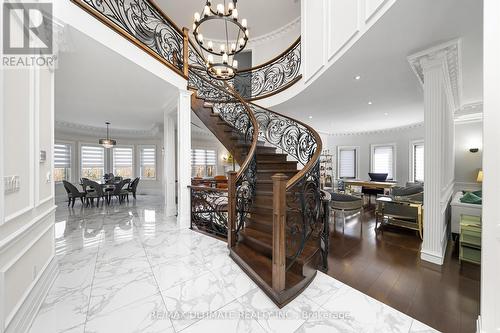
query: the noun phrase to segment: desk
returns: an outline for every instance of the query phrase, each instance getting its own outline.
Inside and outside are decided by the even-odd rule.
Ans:
[[[346,187],[350,188],[353,186],[358,186],[363,188],[364,189],[370,189],[383,190],[385,194],[386,192],[388,195],[389,190],[398,185],[397,184],[396,182],[378,182],[374,181],[352,180],[344,180],[344,183]]]
[[[423,203],[414,201],[399,201],[389,196],[382,196],[377,198],[376,223],[375,229],[377,230],[377,226],[380,218],[381,226],[386,223],[392,225],[418,231],[421,239],[423,239]]]

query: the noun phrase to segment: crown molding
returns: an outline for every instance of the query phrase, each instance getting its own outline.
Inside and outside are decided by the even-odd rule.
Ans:
[[[62,121],[55,120],[55,131],[61,133],[74,134],[86,136],[94,136],[98,137],[106,135],[106,128]],[[160,124],[153,124],[149,130],[118,129],[112,129],[112,138],[150,138],[152,139],[161,138],[163,131],[163,126]]]
[[[381,134],[394,132],[403,131],[416,128],[423,128],[424,126],[424,122],[418,122],[420,123],[416,123],[408,125],[397,127],[383,129],[377,130],[366,131],[350,132],[333,132],[329,133],[329,135],[334,136],[355,136],[368,135]]]
[[[456,111],[454,115],[454,119],[455,123],[464,123],[481,122],[483,119],[483,101],[479,101],[463,105],[461,108]]]
[[[461,39],[459,38],[427,49],[416,53],[407,58],[409,64],[416,76],[422,86],[424,85],[424,67],[426,63],[437,61],[443,61],[448,82],[450,86],[455,109],[458,109],[461,104],[462,94],[462,73],[461,50]]]
[[[264,43],[271,41],[275,39],[282,38],[286,34],[298,27],[300,28],[301,21],[301,17],[300,16],[295,19],[287,24],[275,30],[263,35],[253,38],[248,41],[248,46],[251,47],[257,46]],[[300,29],[299,30],[299,36],[300,34]]]

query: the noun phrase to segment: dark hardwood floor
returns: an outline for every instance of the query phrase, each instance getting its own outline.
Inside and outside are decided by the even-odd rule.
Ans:
[[[360,218],[359,214],[347,219],[344,235],[342,231],[342,221],[338,217],[335,231],[332,218],[330,241],[329,266],[328,274],[333,277],[406,314],[440,331],[454,333],[460,332],[467,333],[476,332],[476,320],[479,313],[480,281],[480,266],[465,263],[460,267],[458,256],[458,248],[453,241],[449,241],[445,262],[442,267],[420,260],[420,252],[421,241],[414,231],[386,226],[383,233],[375,233],[374,210],[365,210],[363,217],[363,232],[360,233]]]

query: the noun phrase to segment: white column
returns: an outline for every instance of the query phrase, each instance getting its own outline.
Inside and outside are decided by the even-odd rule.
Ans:
[[[176,148],[175,141],[175,112],[171,112],[171,110],[166,110],[164,114],[164,153],[163,157],[164,173],[164,193],[166,216],[174,216],[177,214],[176,195],[176,187],[175,183],[176,177],[176,156],[175,152]]]
[[[447,201],[443,204],[441,199],[445,176],[444,172],[446,149],[451,148],[446,146],[447,125],[445,113],[451,112],[448,107],[444,85],[445,79],[443,68],[443,58],[430,60],[425,58],[421,60],[424,76],[424,92],[425,154],[424,159],[425,163],[424,170],[425,179],[424,188],[424,233],[421,251],[421,258],[440,265],[443,263],[447,243],[446,226],[446,209]]]
[[[188,187],[191,183],[191,96],[192,92],[184,89],[179,89],[177,113],[177,122],[178,126],[177,131],[177,152],[178,198],[178,222],[181,228],[188,228],[190,225],[191,214],[190,195],[190,190]]]
[[[500,157],[499,150],[500,134],[499,130],[500,118],[500,95],[498,89],[500,85],[500,44],[498,40],[500,33],[500,21],[497,16],[500,11],[500,0],[485,0],[484,5],[484,88],[483,115],[483,175],[482,230],[481,285],[481,308],[478,332],[491,333],[500,332],[500,289],[499,285],[500,269],[499,261],[500,247],[500,211],[499,207],[500,189]]]
[[[424,96],[425,149],[424,164],[424,202],[423,241],[421,249],[421,259],[440,265],[443,265],[448,238],[447,230],[449,205],[453,192],[454,180],[454,128],[453,115],[457,105],[460,105],[460,93],[459,89],[461,85],[460,60],[460,40],[454,40],[409,57],[409,61],[423,86]]]

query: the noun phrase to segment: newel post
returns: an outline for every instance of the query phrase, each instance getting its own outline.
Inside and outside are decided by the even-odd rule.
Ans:
[[[185,27],[182,29],[183,33],[183,73],[186,78],[188,77],[189,69],[188,58],[189,60],[189,39],[188,34],[189,30]]]
[[[227,234],[228,246],[230,248],[234,246],[236,242],[236,199],[237,201],[236,194],[236,176],[238,174],[234,171],[230,171],[228,177],[228,224],[227,228],[228,230]]]
[[[272,237],[273,241],[272,252],[272,287],[274,291],[279,292],[285,289],[286,261],[286,243],[285,235],[286,213],[286,189],[287,175],[280,173],[278,173],[272,176],[273,184],[273,232]]]

